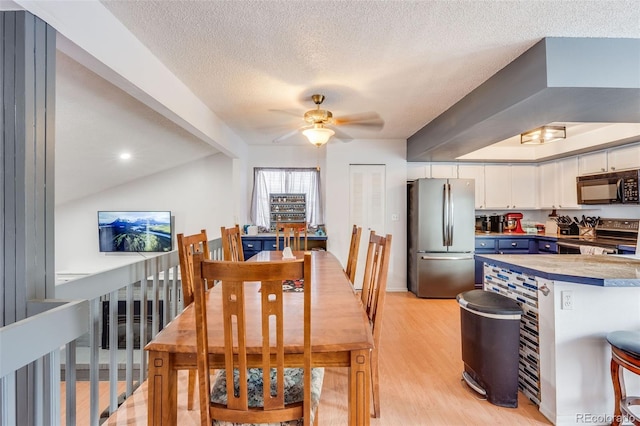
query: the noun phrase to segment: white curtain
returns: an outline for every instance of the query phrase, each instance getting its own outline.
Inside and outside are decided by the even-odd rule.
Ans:
[[[312,227],[324,223],[323,212],[321,201],[320,172],[315,168],[254,168],[254,182],[251,207],[251,219],[255,225],[270,227],[269,202],[269,193],[306,193],[306,220]]]

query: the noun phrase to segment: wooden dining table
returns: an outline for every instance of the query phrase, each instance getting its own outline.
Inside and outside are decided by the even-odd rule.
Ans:
[[[370,425],[370,352],[373,347],[373,338],[367,317],[338,259],[328,251],[312,251],[312,284],[311,288],[312,312],[312,362],[314,367],[349,367],[348,392],[348,425]],[[178,370],[196,368],[196,323],[192,304],[161,330],[145,348],[148,352],[148,425],[177,425]],[[283,294],[285,320],[287,324],[285,335],[285,366],[303,367],[302,329],[303,325],[303,293],[291,291]],[[209,356],[212,368],[224,368],[223,346],[222,297],[220,286],[214,286],[207,294],[207,313]],[[254,348],[256,354],[260,352],[261,340],[259,312],[260,302],[259,283],[247,283],[245,294],[247,310],[247,324],[253,324],[247,334],[248,349]],[[282,260],[282,251],[262,251],[247,261],[267,261]],[[251,366],[259,366],[259,359],[257,354],[254,360]],[[304,252],[294,252],[295,257],[302,257]],[[248,291],[252,285],[256,291]]]

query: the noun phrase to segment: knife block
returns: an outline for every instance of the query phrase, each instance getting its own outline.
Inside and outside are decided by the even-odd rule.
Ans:
[[[579,235],[579,228],[577,224],[576,223],[572,223],[570,224],[558,224],[559,230],[559,234],[562,235]]]

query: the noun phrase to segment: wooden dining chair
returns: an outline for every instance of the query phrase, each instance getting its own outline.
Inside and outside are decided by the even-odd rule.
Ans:
[[[304,258],[292,261],[246,262],[212,261],[204,260],[200,254],[193,257],[197,346],[197,358],[201,415],[201,425],[222,424],[247,424],[272,423],[297,425],[302,417],[304,425],[317,424],[317,412],[324,373],[324,368],[312,368],[311,345],[311,255],[307,253]],[[283,280],[305,279],[304,294],[291,294],[291,297],[303,297],[304,325],[301,330],[303,347],[303,368],[284,368],[284,330],[292,328],[283,312]],[[224,323],[224,369],[217,372],[212,385],[209,370],[206,293],[204,279],[218,281],[222,287],[222,302],[219,311]],[[260,353],[247,354],[247,311],[251,309],[260,309],[262,349]],[[245,282],[260,281],[261,303],[259,307],[245,305]],[[250,357],[257,357],[259,367],[249,367]],[[229,375],[233,376],[233,380],[227,380]]]
[[[223,259],[229,261],[244,261],[244,255],[240,228],[238,224],[230,228],[221,227],[221,232],[223,255]]]
[[[205,259],[210,259],[210,253],[206,231],[203,228],[200,233],[187,236],[181,233],[177,235],[180,270],[183,299],[183,306],[186,307],[193,302],[193,277],[191,268],[189,266],[191,257],[196,253],[202,253]],[[195,388],[196,370],[189,370],[188,383],[188,397],[187,402],[188,410],[193,410]]]
[[[307,223],[303,222],[290,222],[286,223],[276,223],[276,245],[278,250],[280,250],[280,232],[282,229],[283,241],[282,250],[286,247],[291,247],[291,250],[296,251],[307,250],[308,244],[308,238]]]
[[[371,354],[371,385],[373,399],[374,417],[379,419],[380,415],[379,374],[378,360],[383,312],[385,298],[392,236],[388,234],[384,237],[375,234],[375,231],[371,231],[368,246],[361,297],[362,304],[369,319],[374,340],[374,347]]]
[[[362,228],[358,227],[354,223],[352,230],[350,245],[347,262],[345,269],[345,273],[346,273],[351,283],[353,284],[355,279],[357,265]]]

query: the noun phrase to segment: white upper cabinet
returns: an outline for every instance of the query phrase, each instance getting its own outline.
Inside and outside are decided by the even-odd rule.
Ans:
[[[407,180],[411,181],[417,179],[423,178],[427,178],[431,177],[430,174],[430,163],[417,163],[407,162]]]
[[[633,144],[537,164],[516,163],[512,164],[427,163],[421,165],[408,163],[407,177],[458,178],[471,178],[475,180],[475,209],[508,210],[555,209],[580,209],[584,207],[577,202],[577,193],[576,176],[632,169],[640,169],[640,143]]]
[[[511,208],[516,209],[533,209],[537,207],[538,184],[537,173],[537,167],[534,165],[514,165],[510,165],[511,177]]]
[[[607,155],[606,151],[600,151],[598,152],[590,153],[579,156],[579,171],[580,175],[593,174],[605,172],[608,170],[607,161]]]
[[[608,167],[609,171],[616,171],[628,169],[635,169],[640,168],[640,144],[634,144],[636,145],[625,146],[617,148],[613,148],[607,151],[608,161]]]
[[[629,169],[640,169],[640,144],[634,144],[597,152],[585,154],[579,156],[579,175],[593,174],[605,172],[611,172]]]
[[[558,194],[558,208],[581,208],[577,200],[577,189],[576,178],[578,175],[578,159],[576,156],[556,161],[558,182],[557,183],[559,189]]]
[[[485,165],[485,208],[496,209],[533,209],[537,208],[537,200],[538,190],[536,167],[535,165],[506,165]]]
[[[485,208],[485,176],[484,165],[480,164],[458,164],[458,177],[460,178],[475,179],[475,209],[481,209]]]
[[[545,209],[558,209],[558,196],[556,195],[558,188],[558,176],[555,162],[549,162],[547,163],[543,163],[538,166],[539,194],[539,207]]]
[[[509,165],[485,165],[485,194],[486,208],[495,209],[507,209],[511,208],[511,170]]]
[[[538,207],[545,209],[570,209],[582,208],[577,202],[577,193],[576,178],[578,175],[578,157],[572,157],[552,162],[539,164],[538,171],[540,186]]]
[[[458,178],[458,164],[445,164],[435,163],[431,165],[431,176],[429,177],[436,178]]]

